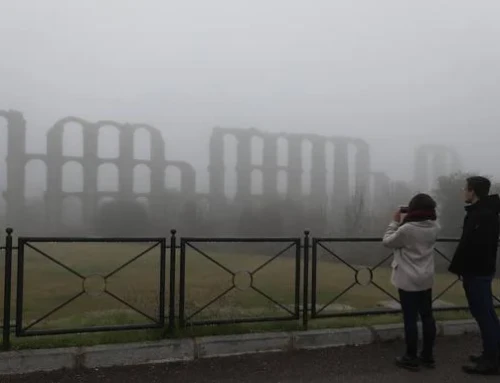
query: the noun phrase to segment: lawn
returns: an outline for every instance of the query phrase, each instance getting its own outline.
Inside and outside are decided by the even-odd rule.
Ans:
[[[159,316],[160,247],[152,243],[30,243],[34,248],[26,247],[24,253],[23,325],[31,330],[58,329],[119,324],[150,324]],[[260,317],[290,316],[295,304],[295,249],[291,247],[276,258],[272,258],[288,247],[290,243],[215,244],[193,243],[194,249],[188,246],[186,254],[185,316],[190,322],[200,321],[240,319]],[[317,283],[317,310],[321,309],[355,281],[355,271],[321,248],[318,252]],[[390,297],[372,284],[366,286],[355,284],[351,289],[321,312],[329,314],[349,310],[380,309]],[[324,245],[356,269],[375,266],[390,254],[378,243],[337,243]],[[162,329],[135,332],[99,334],[73,335],[70,342],[83,343],[126,341],[141,339],[155,339],[162,336]],[[299,322],[293,323],[213,326],[197,329],[190,328],[177,335],[188,334],[252,331],[298,328]],[[358,325],[364,323],[384,323],[399,320],[398,316],[390,315],[376,318],[342,318],[311,322],[311,327]],[[389,259],[373,271],[373,282],[394,296],[398,295],[390,283]],[[446,272],[446,262],[438,255],[436,261],[438,272],[436,280],[435,295],[447,288],[456,279]],[[447,304],[464,305],[465,299],[458,283],[439,299]],[[145,253],[107,279],[106,290],[113,294],[116,298],[102,292],[103,282],[101,276],[109,274],[145,251]],[[14,275],[12,307],[14,314],[16,307],[17,253],[14,258]],[[16,340],[23,347],[44,341],[41,337]],[[166,309],[168,313],[169,279],[170,257],[167,249]],[[176,278],[176,312],[178,312],[179,282],[179,257],[177,257]],[[45,317],[50,312],[84,290],[83,294],[64,307]],[[68,336],[49,337],[54,344],[67,344]],[[451,249],[442,244],[440,249],[449,256]],[[87,279],[82,279],[63,267],[68,267]],[[446,313],[444,317],[461,317],[465,315]],[[360,272],[360,281],[366,283],[366,274]],[[251,287],[248,272],[254,276]],[[302,301],[302,282],[299,289]],[[0,291],[3,297],[3,280]],[[500,294],[497,284],[494,291]],[[231,289],[233,285],[233,273],[236,286]],[[51,260],[40,253],[50,256]],[[142,313],[136,312],[131,305]]]

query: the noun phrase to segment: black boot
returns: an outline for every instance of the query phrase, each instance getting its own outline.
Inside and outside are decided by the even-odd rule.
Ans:
[[[432,369],[435,368],[436,363],[435,362],[435,358],[434,360],[433,356],[429,356],[422,354],[419,357],[420,366],[421,364],[423,367]]]
[[[482,356],[475,365],[463,366],[463,371],[468,374],[481,375],[499,375],[499,365],[497,357],[491,358],[487,358],[486,356]]]
[[[404,368],[411,371],[418,371],[420,366],[419,358],[406,355],[404,355],[404,356],[396,358],[395,362],[398,367]]]

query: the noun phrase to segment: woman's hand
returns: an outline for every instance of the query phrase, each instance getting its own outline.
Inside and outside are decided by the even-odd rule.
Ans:
[[[399,208],[394,214],[393,216],[393,220],[396,222],[400,223],[401,221],[401,212]]]

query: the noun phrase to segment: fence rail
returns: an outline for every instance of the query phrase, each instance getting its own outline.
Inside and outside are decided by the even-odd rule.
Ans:
[[[159,328],[165,328],[170,334],[178,327],[278,321],[301,321],[303,328],[307,329],[309,321],[330,318],[393,314],[400,312],[398,293],[389,282],[391,252],[381,246],[381,238],[331,238],[311,237],[307,230],[303,237],[281,238],[208,238],[178,237],[174,229],[168,238],[107,238],[19,237],[14,245],[13,229],[7,229],[1,248],[4,269],[1,273],[3,292],[0,297],[3,303],[2,344],[4,350],[11,349],[11,335],[18,337]],[[466,305],[460,304],[463,294],[454,291],[461,280],[445,272],[450,261],[452,248],[458,239],[446,238],[439,240],[435,248],[437,273],[434,299],[435,311],[466,310]],[[91,266],[102,261],[101,270],[95,271]],[[452,296],[447,303],[441,299],[446,296]],[[499,294],[495,294],[495,300],[500,303]],[[68,313],[72,306],[77,313]]]
[[[233,323],[245,323],[275,321],[299,319],[300,315],[300,270],[301,266],[300,247],[301,238],[182,238],[180,246],[180,287],[179,310],[179,320],[180,326]],[[187,286],[186,277],[187,253],[190,249],[192,254],[190,262],[194,262],[196,257],[203,258],[224,272],[225,276],[230,278],[230,284],[212,298],[198,307],[190,315],[186,313],[185,307],[186,303],[186,290]],[[243,292],[250,291],[259,295],[283,311],[286,315],[244,316],[238,314],[228,319],[195,320],[196,316],[235,290]],[[293,308],[287,307],[270,293],[257,286],[256,280],[259,273],[289,251],[291,250],[295,259],[295,265],[292,277],[294,281],[293,300]],[[281,248],[277,252],[273,252],[266,259],[251,266],[245,265],[245,268],[236,270],[207,251],[200,248],[200,244],[280,244]],[[235,253],[232,257],[238,257]]]

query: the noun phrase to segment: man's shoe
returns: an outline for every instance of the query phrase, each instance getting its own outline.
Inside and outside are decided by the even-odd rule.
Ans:
[[[499,365],[497,361],[492,361],[487,359],[483,357],[477,364],[470,366],[463,366],[462,368],[464,372],[468,374],[479,375],[499,375]]]
[[[405,356],[399,357],[395,359],[395,362],[397,366],[411,371],[418,371],[420,366],[419,359],[415,357],[411,357],[406,355]]]
[[[481,355],[471,355],[469,356],[469,360],[473,363],[478,363],[484,359],[484,354],[479,354]]]
[[[428,357],[421,355],[420,354],[419,359],[420,365],[426,368],[434,369],[436,365],[435,361],[433,357]]]
[[[484,359],[484,354],[479,354],[481,355],[471,355],[469,356],[469,360],[474,363],[478,363]],[[498,357],[499,363],[500,361],[500,352],[499,350]]]

